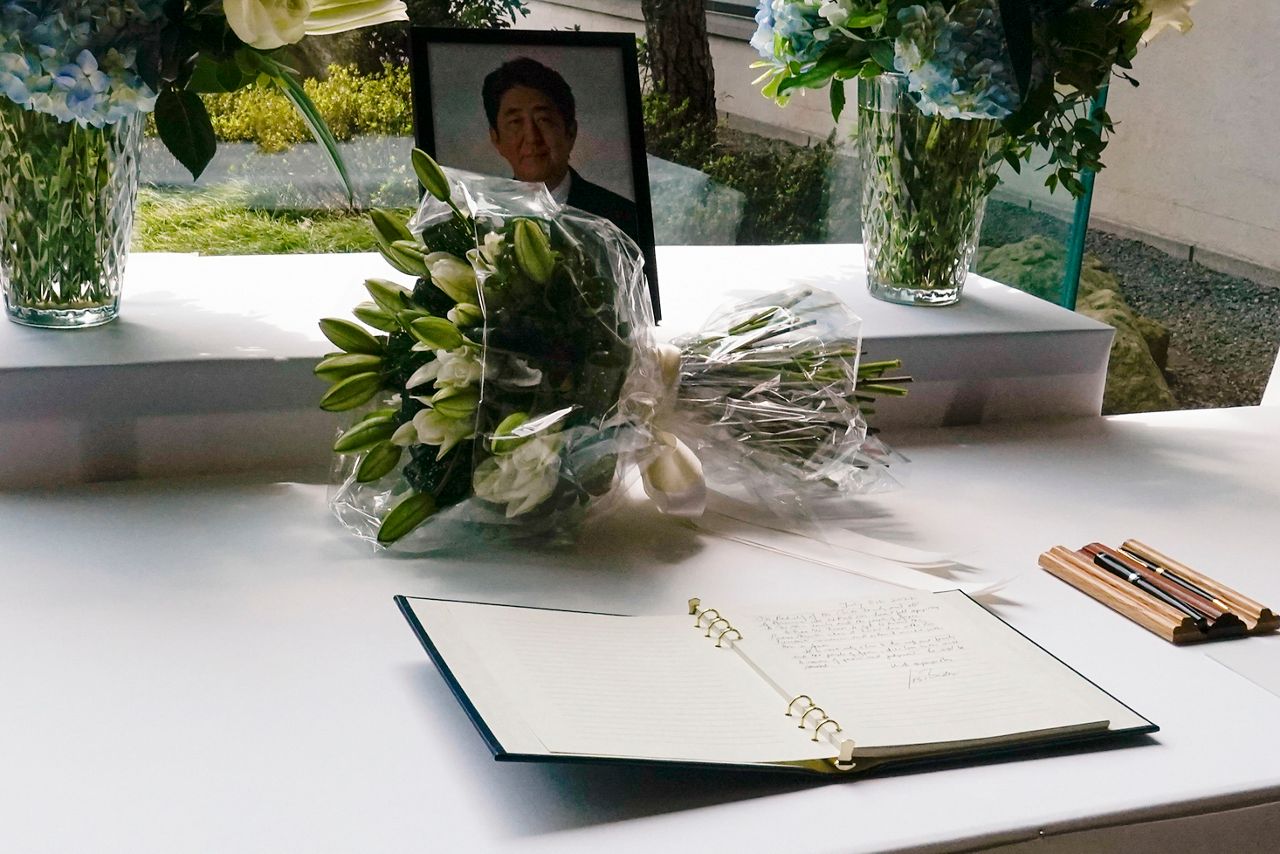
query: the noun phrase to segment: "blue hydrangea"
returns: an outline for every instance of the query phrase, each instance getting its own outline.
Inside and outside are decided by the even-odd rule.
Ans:
[[[985,118],[1002,120],[1018,108],[1020,99],[1016,82],[1006,50],[997,0],[962,0],[951,13],[939,2],[906,7],[897,14],[901,30],[895,42],[895,68],[907,76],[909,88],[924,114],[963,119]]]
[[[154,108],[156,93],[142,80],[137,67],[137,45],[159,38],[164,0],[60,0],[51,3],[38,0],[8,0],[0,4],[0,94],[22,107],[86,126],[99,127]]]
[[[749,42],[763,58],[781,66],[791,62],[807,63],[817,59],[828,44],[831,29],[819,14],[821,2],[796,2],[792,0],[761,0],[756,15],[757,29]]]

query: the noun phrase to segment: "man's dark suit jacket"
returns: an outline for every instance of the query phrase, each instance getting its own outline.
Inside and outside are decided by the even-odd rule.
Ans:
[[[570,189],[566,202],[570,206],[607,218],[639,244],[640,240],[638,211],[635,203],[603,187],[585,180],[575,170],[570,169],[571,180]]]

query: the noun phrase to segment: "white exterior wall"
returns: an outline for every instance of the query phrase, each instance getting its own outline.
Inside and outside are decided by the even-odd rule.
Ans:
[[[1178,254],[1194,251],[1196,259],[1218,267],[1242,267],[1243,272],[1280,271],[1280,4],[1274,0],[1206,0],[1193,8],[1196,25],[1187,35],[1168,32],[1144,49],[1135,61],[1136,90],[1120,80],[1113,84],[1109,109],[1118,129],[1104,157],[1107,167],[1097,180],[1093,208],[1093,224],[1137,233]],[[748,22],[712,14],[709,19],[719,108],[732,117],[781,128],[801,136],[825,138],[833,128],[825,91],[808,92],[781,110],[753,88],[755,52],[744,42],[754,27]],[[522,28],[643,31],[638,0],[562,0],[534,0]]]
[[[1188,34],[1166,33],[1145,48],[1135,60],[1136,89],[1120,81],[1112,85],[1109,109],[1118,130],[1103,159],[1107,166],[1096,181],[1093,217],[1195,247],[1201,261],[1204,250],[1280,271],[1280,4],[1273,0],[1205,0],[1191,10],[1196,24]]]

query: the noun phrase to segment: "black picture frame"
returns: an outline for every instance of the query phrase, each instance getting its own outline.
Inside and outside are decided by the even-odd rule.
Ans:
[[[453,162],[439,156],[441,136],[438,132],[437,105],[433,98],[431,52],[453,49],[465,51],[468,46],[485,46],[490,57],[496,52],[511,60],[524,55],[530,50],[570,51],[583,48],[608,48],[620,53],[620,79],[616,82],[625,107],[626,144],[632,193],[637,215],[635,239],[643,254],[645,270],[655,321],[661,318],[652,212],[644,136],[641,94],[635,36],[629,33],[565,31],[457,29],[413,26],[410,30],[410,56],[415,144],[445,165],[484,172],[467,163]],[[477,70],[480,80],[491,68],[492,62],[486,62]],[[479,105],[481,96],[478,85],[470,95]]]

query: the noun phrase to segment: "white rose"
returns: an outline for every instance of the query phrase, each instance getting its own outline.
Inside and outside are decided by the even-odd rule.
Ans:
[[[223,0],[223,10],[232,31],[246,44],[258,49],[269,50],[299,41],[305,35],[305,23],[312,6],[311,0]]]
[[[326,35],[398,20],[408,20],[405,4],[400,0],[312,0],[312,10],[306,20],[305,29],[307,35]]]
[[[1151,23],[1141,39],[1145,43],[1149,42],[1167,28],[1172,28],[1184,34],[1193,27],[1193,23],[1188,12],[1197,0],[1143,0],[1139,10],[1141,14],[1151,13]]]
[[[473,488],[476,495],[482,499],[507,506],[505,515],[510,518],[534,509],[553,493],[557,484],[561,464],[560,451],[561,433],[529,439],[510,453],[497,454],[483,461],[476,469],[473,479]]]

